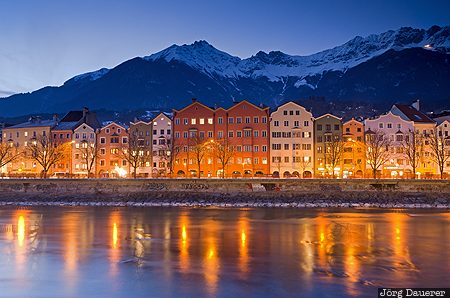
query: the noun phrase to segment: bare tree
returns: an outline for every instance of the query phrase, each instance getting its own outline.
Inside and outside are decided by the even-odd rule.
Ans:
[[[0,143],[0,169],[4,166],[8,164],[17,160],[20,156],[21,155],[16,146],[11,143],[11,144],[4,143]]]
[[[367,162],[371,168],[372,172],[373,178],[376,179],[378,169],[386,163],[389,159],[389,153],[388,149],[391,144],[391,142],[387,136],[383,132],[378,130],[374,131],[369,130],[366,134],[366,156]]]
[[[119,156],[123,159],[127,161],[133,171],[133,178],[137,179],[137,169],[141,166],[143,166],[146,162],[150,160],[150,155],[145,152],[145,147],[144,140],[140,140],[136,134],[130,134],[128,142],[128,146],[120,149]]]
[[[450,138],[445,137],[442,131],[438,131],[438,129],[435,129],[434,132],[427,137],[431,151],[431,158],[438,166],[440,174],[440,179],[443,179],[444,168],[447,161],[450,160]]]
[[[35,138],[31,139],[31,144],[25,148],[26,153],[29,153],[32,159],[38,163],[43,168],[42,173],[42,178],[47,178],[48,173],[51,167],[64,158],[64,144],[59,143],[47,136],[40,135]]]
[[[311,157],[307,156],[303,153],[298,156],[294,157],[296,158],[299,165],[300,171],[299,175],[302,179],[303,178],[303,174],[307,168],[311,166]]]
[[[331,135],[330,137],[325,144],[325,147],[326,153],[325,153],[327,161],[332,168],[332,178],[335,178],[335,170],[336,166],[340,164],[341,159],[343,151],[344,143],[338,135]]]
[[[420,157],[423,151],[423,137],[418,131],[414,131],[409,130],[403,137],[402,145],[404,149],[406,157],[410,165],[411,165],[413,174],[412,179],[415,179],[416,175],[416,170],[419,165],[420,161]]]
[[[235,151],[235,147],[229,143],[228,138],[223,138],[225,139],[220,139],[213,143],[214,147],[214,154],[215,156],[218,160],[221,166],[222,172],[221,174],[222,178],[225,178],[225,170],[230,161],[234,156],[236,152]]]
[[[189,139],[189,144],[190,150],[194,155],[195,160],[197,164],[197,177],[200,178],[201,176],[201,163],[203,160],[207,152],[208,146],[208,144],[206,144],[205,140],[197,135],[195,135]]]
[[[84,164],[86,164],[87,177],[89,178],[90,177],[98,156],[98,148],[95,143],[95,141],[88,140],[85,140],[81,141],[80,146],[77,150],[79,151]]]
[[[180,146],[175,145],[175,141],[174,140],[173,142],[171,138],[165,138],[164,144],[162,144],[157,147],[158,153],[160,160],[164,161],[168,170],[169,174],[170,178],[173,174],[173,168],[174,162],[180,151]]]

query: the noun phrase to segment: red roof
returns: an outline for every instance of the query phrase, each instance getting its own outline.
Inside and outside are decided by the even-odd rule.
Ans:
[[[395,106],[411,121],[425,123],[434,123],[434,121],[425,114],[411,106],[402,104],[396,104]]]

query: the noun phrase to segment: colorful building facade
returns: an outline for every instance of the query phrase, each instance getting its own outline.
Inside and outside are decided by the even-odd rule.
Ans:
[[[314,168],[314,119],[312,114],[303,107],[293,102],[289,102],[277,108],[277,110],[271,113],[270,128],[270,142],[271,146],[270,151],[270,172],[275,177],[292,177],[309,178],[313,176]]]

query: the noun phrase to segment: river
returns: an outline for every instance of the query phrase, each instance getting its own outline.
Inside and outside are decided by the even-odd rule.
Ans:
[[[450,212],[419,210],[256,209],[178,208],[33,207],[25,208],[1,207],[0,212],[0,297],[274,297],[376,297],[377,287],[450,287]]]

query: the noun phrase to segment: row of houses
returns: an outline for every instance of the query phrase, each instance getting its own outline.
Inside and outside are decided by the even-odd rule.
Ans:
[[[26,152],[26,148],[33,145],[39,137],[48,137],[64,152],[49,170],[53,176],[76,177],[94,176],[101,177],[137,176],[142,177],[247,177],[264,176],[309,178],[313,177],[358,178],[374,176],[391,178],[434,177],[441,172],[429,139],[431,135],[440,135],[445,143],[443,173],[450,173],[450,120],[448,116],[433,120],[421,111],[418,100],[412,106],[396,104],[385,114],[362,121],[352,119],[345,121],[331,114],[314,117],[311,112],[295,102],[285,103],[272,112],[265,106],[258,106],[246,101],[237,102],[228,108],[207,106],[194,99],[191,104],[180,110],[173,110],[172,114],[161,113],[150,121],[136,120],[127,125],[111,122],[102,126],[95,114],[86,108],[81,111],[71,111],[61,119],[43,120],[37,117],[30,118],[28,122],[3,128],[1,141],[19,152]],[[11,176],[36,176],[42,172],[42,166],[33,155],[23,153],[20,157],[5,165],[1,171]],[[373,139],[381,144],[382,160],[376,160]]]

